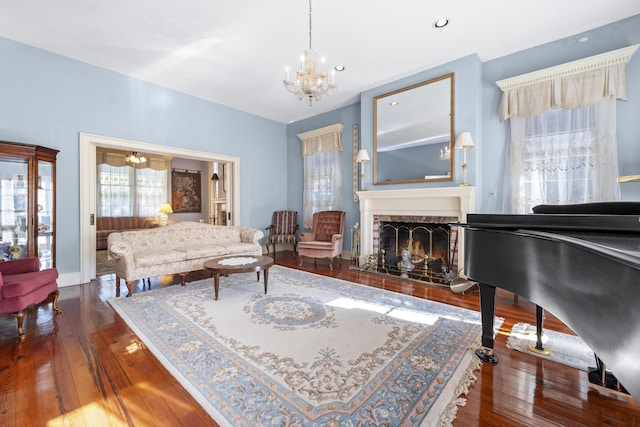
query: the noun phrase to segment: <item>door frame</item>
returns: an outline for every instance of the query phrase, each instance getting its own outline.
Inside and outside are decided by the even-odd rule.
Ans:
[[[96,158],[96,148],[101,147],[127,151],[138,151],[152,154],[167,155],[187,159],[211,162],[215,161],[231,163],[231,172],[228,183],[227,202],[231,212],[231,224],[239,224],[240,212],[240,158],[238,157],[174,147],[152,144],[143,142],[84,133],[80,133],[79,142],[80,185],[80,283],[87,283],[96,278],[96,227],[95,222],[97,203],[96,191],[97,187]]]

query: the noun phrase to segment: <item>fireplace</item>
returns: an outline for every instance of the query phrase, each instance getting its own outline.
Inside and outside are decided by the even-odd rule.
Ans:
[[[374,219],[374,236],[374,248],[373,253],[377,255],[376,271],[432,283],[448,284],[451,280],[457,276],[458,269],[457,262],[457,227],[450,227],[450,223],[457,222],[458,217],[424,217],[376,215]]]
[[[473,213],[475,204],[475,193],[473,187],[453,187],[449,188],[427,188],[411,190],[358,191],[360,203],[360,247],[359,262],[369,270],[375,269],[379,273],[388,274],[435,284],[447,284],[460,275],[463,268],[464,240],[463,230],[450,224],[465,221],[467,213]]]

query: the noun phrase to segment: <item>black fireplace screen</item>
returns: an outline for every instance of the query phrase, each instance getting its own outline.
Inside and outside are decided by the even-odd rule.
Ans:
[[[447,224],[439,223],[411,223],[390,221],[380,223],[379,232],[378,272],[398,275],[404,278],[410,278],[435,283],[448,284],[457,274],[457,270],[455,253],[457,245],[457,233],[452,233],[451,227]]]

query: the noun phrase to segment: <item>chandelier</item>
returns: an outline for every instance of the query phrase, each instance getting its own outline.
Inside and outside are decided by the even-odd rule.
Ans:
[[[331,82],[328,81],[328,73],[324,71],[316,71],[316,53],[312,49],[312,11],[311,0],[309,0],[309,48],[301,59],[300,68],[296,73],[296,81],[294,82],[289,79],[289,68],[286,69],[286,78],[283,82],[287,90],[292,93],[300,100],[307,99],[310,108],[314,100],[319,101],[323,95],[330,95],[336,92],[337,86],[335,83],[335,71],[332,71]]]
[[[439,159],[442,160],[450,160],[450,149],[448,145],[440,150],[440,154]]]
[[[148,160],[147,159],[144,155],[144,154],[137,152],[129,152],[124,160],[128,163],[135,165],[139,164],[144,163]]]

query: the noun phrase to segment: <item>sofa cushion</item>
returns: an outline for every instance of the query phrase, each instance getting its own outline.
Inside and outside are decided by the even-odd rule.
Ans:
[[[166,263],[170,263],[179,261],[183,261],[187,259],[186,252],[174,250],[155,250],[148,252],[140,252],[133,255],[134,261],[136,267],[147,267]]]

